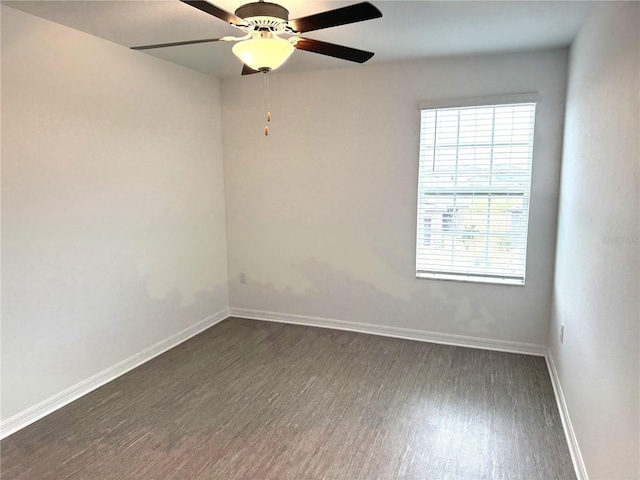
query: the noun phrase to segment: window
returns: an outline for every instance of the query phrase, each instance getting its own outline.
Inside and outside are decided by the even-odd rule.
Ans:
[[[417,226],[416,273],[417,277],[476,281],[524,285],[535,112],[535,102],[516,103],[501,101],[501,103],[453,108],[422,108],[421,113]]]

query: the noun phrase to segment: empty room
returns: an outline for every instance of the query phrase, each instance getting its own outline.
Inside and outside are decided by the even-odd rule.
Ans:
[[[3,480],[124,479],[556,480],[640,479],[640,2],[557,1],[259,1],[226,0],[106,1],[1,1],[1,372],[0,475]]]

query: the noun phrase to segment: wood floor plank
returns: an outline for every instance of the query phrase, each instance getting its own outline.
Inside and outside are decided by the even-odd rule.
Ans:
[[[443,479],[576,479],[549,378],[543,358],[395,339],[356,333],[231,318],[223,322],[7,438],[1,442],[2,480],[114,479],[342,479],[346,480]]]

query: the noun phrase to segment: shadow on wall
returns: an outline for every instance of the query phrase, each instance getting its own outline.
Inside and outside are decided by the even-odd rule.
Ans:
[[[544,338],[537,338],[540,323],[531,321],[532,317],[546,318],[546,311],[528,307],[525,289],[521,287],[419,279],[413,278],[413,272],[408,272],[405,281],[407,294],[404,299],[386,292],[371,283],[354,277],[324,262],[310,258],[293,266],[310,285],[302,294],[300,289],[289,287],[279,289],[269,283],[256,281],[249,277],[246,285],[241,283],[239,278],[231,279],[231,306],[270,312],[310,316],[443,333],[472,336],[530,343],[544,343]]]

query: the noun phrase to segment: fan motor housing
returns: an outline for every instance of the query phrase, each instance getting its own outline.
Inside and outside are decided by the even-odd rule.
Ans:
[[[254,17],[270,17],[287,22],[289,18],[289,11],[280,5],[273,3],[260,1],[246,4],[241,6],[235,11],[235,15],[245,20]]]

